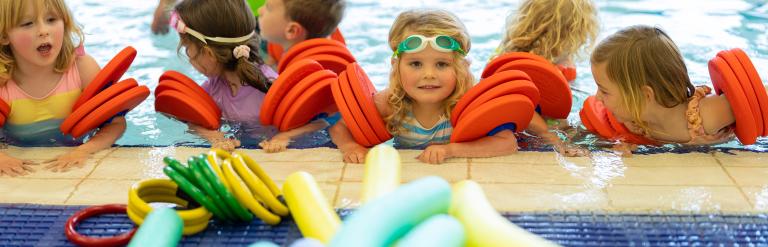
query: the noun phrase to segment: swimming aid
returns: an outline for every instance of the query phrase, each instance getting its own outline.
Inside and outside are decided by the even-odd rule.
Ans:
[[[301,80],[315,72],[324,70],[320,64],[313,60],[304,59],[296,62],[287,68],[286,71],[282,72],[274,82],[266,94],[260,112],[260,122],[264,125],[273,125],[275,113],[285,95],[289,93]]]
[[[340,73],[337,83],[332,84],[332,90],[333,98],[339,111],[355,141],[359,144],[366,147],[371,147],[384,142],[392,138],[392,136],[388,131],[385,123],[374,103],[373,97],[376,92],[375,88],[365,72],[357,63],[350,63],[345,70]]]
[[[274,43],[268,43],[267,46],[267,51],[270,57],[277,63],[279,63],[283,57],[284,49],[282,46]],[[345,38],[343,36],[340,30],[338,28],[331,34],[330,39],[334,40],[339,42],[346,46]]]
[[[278,73],[282,74],[286,67],[295,61],[306,58],[313,59],[319,62],[324,68],[332,70],[338,73],[345,68],[346,64],[356,61],[344,44],[334,40],[322,38],[317,38],[304,41],[297,44],[290,48],[283,56],[278,65]]]
[[[488,63],[482,74],[482,78],[486,78],[501,71],[510,70],[519,70],[524,72],[530,77],[532,82],[536,85],[541,95],[541,99],[539,105],[542,115],[550,118],[561,119],[566,119],[570,112],[572,103],[572,94],[568,83],[562,72],[551,63],[544,58],[531,53],[523,52],[511,52],[502,55],[494,59]]]
[[[220,127],[221,111],[210,96],[196,83],[188,77],[176,71],[166,71],[160,76],[158,85],[154,92],[155,98],[155,111],[161,113],[168,115],[180,120],[198,125],[208,129],[217,129]]]
[[[472,141],[488,135],[492,135],[501,130],[508,129],[517,132],[526,129],[531,120],[540,96],[538,89],[527,74],[518,70],[508,70],[495,73],[483,79],[466,93],[462,97],[451,112],[451,122],[454,127],[451,137],[451,142],[463,142]]]
[[[77,138],[108,121],[113,117],[123,112],[129,111],[145,100],[149,94],[149,89],[145,86],[139,86],[137,82],[131,78],[115,83],[126,72],[136,55],[136,50],[132,47],[128,46],[120,52],[102,69],[97,74],[88,86],[85,88],[73,107],[72,112],[62,123],[60,127],[61,132],[65,134],[70,134],[74,137]]]
[[[724,94],[728,100],[736,120],[735,125],[735,133],[740,142],[744,145],[755,144],[757,137],[768,135],[768,118],[764,115],[768,115],[768,96],[760,78],[751,61],[743,51],[737,47],[733,49],[719,52],[716,57],[710,60],[708,64],[710,74],[715,92],[719,95]]]
[[[768,95],[754,66],[746,54],[738,48],[719,52],[716,57],[709,61],[708,66],[714,89],[718,95],[724,94],[729,102],[735,118],[735,133],[740,142],[745,145],[755,144],[757,137],[768,135]],[[659,143],[639,135],[629,132],[624,125],[618,122],[610,113],[603,108],[594,108],[600,103],[592,96],[584,102],[584,107],[580,112],[582,122],[588,130],[599,135],[604,138],[619,140],[623,140],[630,143],[649,145],[659,145]]]

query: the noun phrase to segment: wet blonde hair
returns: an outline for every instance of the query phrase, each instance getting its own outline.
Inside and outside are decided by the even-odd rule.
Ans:
[[[390,30],[388,40],[390,47],[394,53],[400,43],[405,39],[407,34],[419,34],[429,37],[439,35],[447,35],[459,42],[463,50],[468,53],[471,47],[469,35],[463,23],[452,13],[442,10],[423,9],[423,10],[407,10],[397,16]],[[387,128],[391,133],[396,134],[405,130],[401,123],[411,110],[414,102],[406,93],[401,82],[399,67],[400,59],[396,57],[390,75],[390,82],[389,87],[391,94],[387,100],[392,110],[391,114],[384,116]],[[449,116],[452,109],[460,98],[474,83],[474,78],[469,69],[469,64],[462,55],[457,52],[453,52],[454,58],[452,65],[456,74],[456,86],[453,93],[443,101],[443,114]]]
[[[648,133],[649,129],[640,118],[645,106],[643,87],[648,86],[654,91],[654,100],[665,107],[670,108],[687,102],[694,93],[695,89],[688,76],[687,69],[682,56],[676,45],[666,33],[658,28],[640,25],[625,28],[608,37],[597,46],[591,58],[591,62],[593,66],[605,63],[607,77],[618,86],[623,106],[631,115],[636,125]]]
[[[18,27],[28,9],[32,7],[36,15],[41,15],[48,11],[50,11],[63,21],[64,28],[62,48],[58,55],[54,64],[54,71],[58,73],[63,73],[73,64],[75,57],[75,49],[82,44],[84,37],[82,30],[77,25],[72,17],[71,13],[63,0],[4,0],[0,2],[0,36],[4,39],[8,39],[9,33],[12,29]],[[0,86],[4,86],[12,77],[17,65],[10,44],[6,45],[0,45]]]
[[[225,37],[232,38],[245,36],[254,31],[257,23],[246,2],[242,0],[184,0],[175,6],[175,10],[186,26],[208,37]],[[241,43],[223,43],[207,40],[207,45],[189,33],[180,34],[179,50],[182,46],[194,46],[199,49],[197,54],[190,54],[192,59],[200,54],[207,46],[212,52],[217,62],[227,71],[234,71],[244,83],[243,85],[249,85],[265,93],[270,86],[270,80],[261,72],[261,65],[264,63],[259,53],[260,36],[256,33],[249,39]],[[251,49],[248,57],[235,58],[233,52],[234,48],[240,45],[246,45]]]
[[[579,54],[581,49],[585,52],[593,45],[597,36],[599,27],[596,8],[591,0],[528,0],[523,2],[516,12],[507,17],[505,35],[498,49],[500,53],[515,52],[529,52],[541,56],[555,64],[561,59],[572,59]]]

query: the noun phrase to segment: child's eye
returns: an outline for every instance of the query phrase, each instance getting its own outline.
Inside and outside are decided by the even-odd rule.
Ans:
[[[49,23],[52,23],[56,21],[58,19],[54,17],[50,17],[45,20]]]
[[[422,65],[423,64],[419,61],[413,61],[407,64],[410,66],[416,68],[420,68]]]
[[[437,65],[437,67],[442,69],[450,67],[451,64],[446,62],[438,62]]]
[[[34,23],[30,22],[21,22],[23,23],[19,26],[23,27],[27,27],[32,25]]]

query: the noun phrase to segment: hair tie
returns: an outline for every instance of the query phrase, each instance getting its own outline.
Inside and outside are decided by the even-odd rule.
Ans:
[[[233,54],[236,59],[243,58],[241,57],[249,58],[250,54],[250,47],[249,47],[246,45],[237,45],[233,50]]]

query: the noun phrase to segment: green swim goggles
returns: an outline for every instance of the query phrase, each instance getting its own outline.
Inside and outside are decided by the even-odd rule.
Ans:
[[[451,37],[446,35],[441,35],[430,37],[428,38],[422,35],[413,35],[409,36],[397,46],[397,49],[393,55],[393,57],[397,57],[402,53],[413,53],[421,51],[425,49],[428,43],[431,43],[432,48],[440,52],[451,52],[455,51],[462,55],[462,56],[466,56],[466,52],[462,49],[458,41]]]

